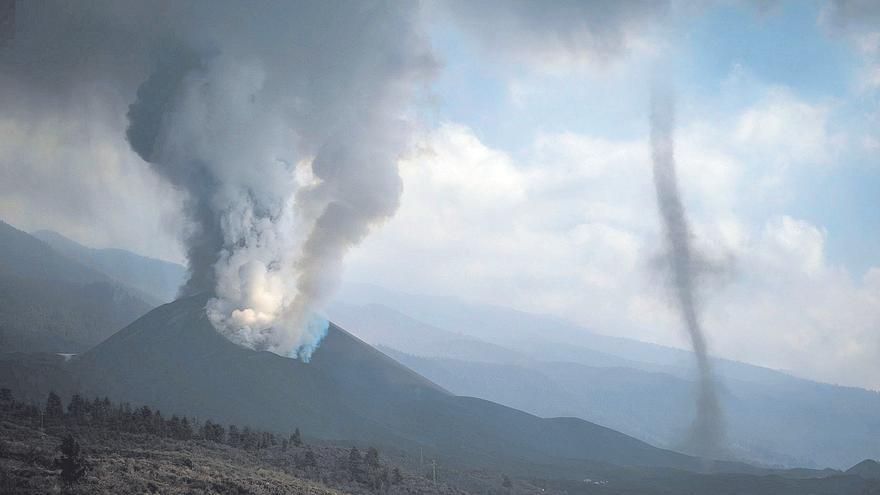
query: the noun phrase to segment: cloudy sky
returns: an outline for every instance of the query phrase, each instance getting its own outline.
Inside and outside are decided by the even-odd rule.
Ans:
[[[379,226],[348,256],[345,278],[411,292],[446,295],[560,316],[600,332],[682,347],[688,342],[665,290],[662,238],[651,179],[647,91],[656,77],[671,81],[678,97],[677,157],[684,200],[706,268],[700,285],[711,352],[717,355],[781,369],[818,380],[880,389],[880,80],[880,4],[869,1],[793,1],[553,2],[471,2],[451,0],[423,3],[418,22],[439,66],[408,112],[415,132],[399,165],[404,189],[397,214]],[[22,101],[15,81],[0,75],[0,217],[22,229],[52,228],[90,245],[123,247],[152,256],[183,262],[181,193],[160,179],[125,141],[126,112],[135,95],[85,79],[72,84],[64,101]]]

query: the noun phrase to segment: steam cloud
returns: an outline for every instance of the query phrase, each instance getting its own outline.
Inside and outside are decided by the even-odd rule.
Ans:
[[[181,295],[214,292],[206,311],[215,328],[240,345],[308,358],[328,326],[317,314],[337,284],[345,254],[368,234],[372,226],[396,213],[402,188],[396,162],[408,143],[408,105],[436,68],[427,43],[420,34],[418,3],[379,0],[355,4],[303,1],[161,1],[143,2],[96,1],[74,5],[63,2],[18,2],[15,37],[9,50],[0,51],[0,70],[9,70],[22,94],[38,91],[49,98],[72,98],[64,93],[79,83],[103,85],[109,92],[127,98],[125,134],[132,149],[160,175],[185,194],[185,214],[192,222],[184,236],[190,273]]]
[[[659,212],[664,226],[675,296],[695,354],[698,371],[697,412],[687,443],[690,450],[704,457],[721,453],[723,448],[724,436],[722,413],[718,399],[712,366],[708,355],[706,341],[699,319],[695,287],[696,257],[690,242],[690,233],[678,187],[674,154],[674,96],[668,88],[656,84],[652,87],[650,121],[654,182]]]
[[[275,47],[247,47],[220,35],[208,51],[191,45],[176,49],[139,88],[137,101],[130,106],[128,136],[133,149],[157,171],[187,193],[186,211],[197,227],[186,237],[191,275],[182,292],[215,291],[216,297],[209,302],[208,315],[215,326],[233,340],[249,346],[284,353],[292,351],[307,359],[321,338],[327,325],[314,321],[316,311],[335,286],[344,254],[367,234],[372,224],[395,213],[402,187],[395,161],[406,143],[402,112],[412,90],[411,83],[426,66],[426,55],[395,47],[420,45],[377,34],[377,28],[364,18],[361,26],[341,21],[331,11],[317,12],[328,29],[300,26],[291,39],[272,40],[281,44],[278,57],[302,58],[301,65],[263,58]],[[379,9],[363,8],[360,15],[391,15],[380,24],[404,20],[391,14],[399,6],[378,4]],[[336,53],[319,53],[322,47],[339,43],[340,36],[348,37],[338,48],[349,52],[342,59]],[[298,167],[313,175],[306,183],[296,183]],[[310,2],[299,7],[321,10]],[[296,53],[300,44],[307,47],[304,53]],[[246,34],[258,38],[258,31]]]

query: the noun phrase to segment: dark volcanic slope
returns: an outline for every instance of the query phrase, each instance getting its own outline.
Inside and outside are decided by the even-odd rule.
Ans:
[[[445,458],[477,465],[543,465],[557,472],[574,472],[584,466],[606,463],[629,466],[658,466],[700,470],[702,465],[690,457],[657,448],[604,427],[573,418],[544,419],[480,399],[455,397],[334,325],[310,363],[239,347],[215,332],[203,313],[208,296],[196,296],[159,307],[95,348],[69,364],[84,392],[155,405],[164,411],[217,418],[227,422],[246,423],[282,431],[298,427],[315,436],[413,448],[419,445]]]
[[[33,352],[79,352],[99,342],[153,307],[134,290],[57,252],[41,241],[0,221],[0,352],[16,351]]]
[[[331,331],[311,363],[282,357],[269,352],[258,352],[235,345],[216,332],[205,316],[206,296],[197,296],[159,307],[71,363],[86,391],[137,402],[152,404],[165,410],[221,419],[231,422],[259,425],[283,431],[298,426],[314,435],[326,438],[370,440],[393,437],[393,433],[368,418],[387,403],[428,394],[446,394],[437,387],[337,328]]]
[[[45,230],[39,230],[30,235],[44,242],[56,251],[86,266],[147,294],[159,304],[173,300],[176,296],[179,288],[183,283],[186,276],[186,268],[178,264],[146,257],[120,249],[105,248],[101,249],[91,248],[78,243],[56,232]]]

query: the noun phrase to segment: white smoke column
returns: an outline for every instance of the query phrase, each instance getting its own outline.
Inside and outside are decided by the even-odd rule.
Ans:
[[[659,211],[664,227],[676,300],[694,351],[698,372],[697,408],[696,415],[686,446],[695,453],[704,457],[722,454],[724,439],[724,428],[712,366],[708,354],[706,341],[699,319],[695,288],[695,254],[690,242],[690,232],[678,187],[674,151],[674,98],[670,89],[657,84],[652,87],[650,120],[654,183]]]
[[[186,236],[190,274],[182,294],[212,291],[206,311],[215,328],[239,344],[308,360],[329,326],[318,314],[337,285],[346,253],[363,239],[374,225],[396,213],[402,188],[396,162],[408,144],[407,104],[435,67],[426,46],[416,32],[417,4],[379,1],[367,5],[314,2],[262,4],[239,13],[237,3],[195,3],[193,24],[210,23],[191,38],[166,40],[151,74],[140,86],[129,110],[128,139],[133,149],[160,174],[187,194],[186,212],[195,227]],[[274,27],[280,20],[299,21],[300,25]],[[229,26],[238,25],[237,14],[246,16],[240,32]],[[202,19],[220,17],[216,25]]]

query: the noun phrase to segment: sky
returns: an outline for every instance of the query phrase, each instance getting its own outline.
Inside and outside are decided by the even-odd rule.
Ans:
[[[398,162],[403,191],[396,214],[378,222],[347,257],[343,278],[409,292],[449,296],[560,316],[594,331],[685,348],[689,345],[666,286],[661,228],[652,187],[648,119],[648,94],[652,81],[662,77],[674,86],[678,108],[676,153],[684,202],[704,265],[699,287],[705,328],[713,355],[786,370],[819,381],[880,389],[880,81],[880,4],[868,1],[754,1],[588,2],[564,0],[555,3],[436,0],[419,4],[418,26],[429,43],[437,67],[408,107],[409,141]],[[89,245],[122,247],[147,255],[183,262],[186,254],[180,239],[187,226],[180,210],[184,192],[165,181],[125,142],[126,112],[134,94],[89,78],[73,80],[63,102],[22,99],[15,77],[0,76],[0,136],[0,218],[28,231],[48,227]]]

